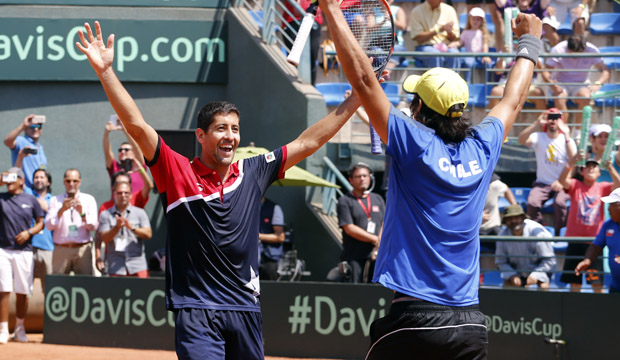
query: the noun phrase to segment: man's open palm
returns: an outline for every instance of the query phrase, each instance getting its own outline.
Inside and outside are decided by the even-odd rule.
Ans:
[[[100,74],[112,66],[114,55],[113,45],[114,43],[114,36],[112,33],[108,38],[107,45],[103,43],[102,36],[101,27],[98,21],[96,21],[95,24],[96,39],[89,24],[85,22],[86,35],[81,31],[78,32],[81,42],[76,42],[77,48],[88,57],[89,62],[95,71]]]

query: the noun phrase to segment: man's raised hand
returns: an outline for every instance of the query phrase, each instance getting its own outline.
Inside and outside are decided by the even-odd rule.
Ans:
[[[101,27],[98,21],[95,21],[95,37],[89,24],[85,22],[86,35],[80,30],[78,34],[82,43],[76,42],[77,48],[88,57],[89,62],[95,71],[100,74],[111,68],[114,56],[114,51],[113,47],[114,43],[114,34],[110,35],[107,40],[107,47],[104,43],[102,37]]]
[[[539,39],[540,39],[542,32],[542,21],[535,15],[531,14],[519,13],[516,18],[512,18],[512,28],[513,32],[518,38],[522,35],[527,34],[532,35]]]

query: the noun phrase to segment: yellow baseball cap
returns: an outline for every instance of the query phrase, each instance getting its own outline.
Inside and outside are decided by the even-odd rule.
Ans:
[[[403,90],[408,93],[415,93],[419,95],[426,106],[441,115],[446,116],[450,108],[456,104],[463,103],[466,107],[469,96],[469,92],[468,85],[459,74],[452,70],[438,67],[426,71],[423,75],[411,75],[406,78],[402,85]],[[463,112],[452,113],[452,117],[460,117]]]

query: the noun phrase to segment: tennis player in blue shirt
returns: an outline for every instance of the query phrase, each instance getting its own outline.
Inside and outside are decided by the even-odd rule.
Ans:
[[[468,85],[456,72],[441,68],[433,68],[422,75],[407,78],[403,85],[404,90],[414,95],[410,107],[412,119],[393,107],[377,81],[365,54],[349,29],[336,0],[318,0],[326,18],[344,73],[358,95],[375,129],[387,147],[387,154],[392,158],[383,232],[373,279],[396,293],[388,316],[376,321],[371,328],[371,347],[366,359],[486,359],[487,331],[483,314],[478,310],[479,264],[479,227],[491,177],[499,156],[503,141],[510,130],[525,101],[541,46],[541,21],[532,15],[520,14],[512,23],[513,31],[519,39],[516,62],[509,76],[504,97],[477,126],[470,127],[469,113],[464,112],[468,98]]]

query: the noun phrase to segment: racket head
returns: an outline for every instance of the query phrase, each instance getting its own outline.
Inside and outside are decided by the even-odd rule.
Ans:
[[[351,31],[361,47],[368,57],[372,58],[372,65],[373,69],[379,76],[388,63],[393,53],[395,38],[395,34],[393,17],[388,3],[384,0],[343,0],[340,5],[342,11]]]

